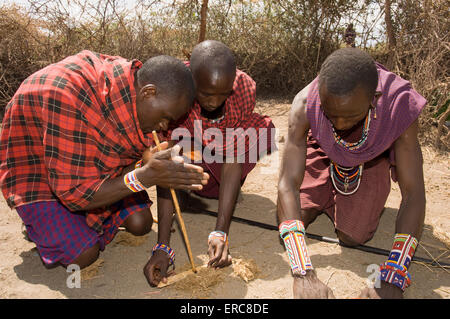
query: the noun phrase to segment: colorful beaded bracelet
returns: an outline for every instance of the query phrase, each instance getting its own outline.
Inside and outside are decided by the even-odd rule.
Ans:
[[[287,233],[292,232],[298,231],[304,234],[305,233],[305,229],[303,223],[299,220],[289,220],[282,222],[279,226],[280,237],[283,239],[283,238]]]
[[[380,279],[388,283],[390,283],[400,288],[404,291],[411,283],[411,275],[407,272],[418,244],[418,240],[410,235],[397,233],[394,238],[394,242],[387,261],[380,266]]]
[[[228,237],[226,233],[222,231],[218,231],[216,230],[211,232],[208,237],[208,244],[209,244],[212,238],[218,238],[222,240],[227,246],[228,244]]]
[[[404,266],[397,265],[396,263],[392,262],[384,262],[386,263],[382,264],[382,268],[386,269],[395,270],[396,272],[404,277],[409,279],[410,282],[411,278],[411,277],[407,270]]]
[[[142,167],[143,162],[142,158],[141,160],[137,161],[135,165],[135,169],[138,168]]]
[[[409,274],[396,267],[394,267],[385,263],[380,266],[380,279],[386,282],[394,285],[398,287],[404,291],[411,283],[411,278]]]
[[[156,250],[161,250],[167,253],[170,259],[170,261],[169,265],[174,265],[175,254],[173,249],[166,245],[161,243],[157,243],[153,248],[152,250],[152,254],[153,256]]]
[[[308,252],[304,236],[305,236],[305,229],[303,223],[299,220],[289,220],[281,223],[279,226],[280,237],[283,239],[284,243],[288,256],[291,267],[292,273],[295,275],[306,275],[306,271],[314,269],[313,268]]]
[[[137,179],[135,170],[134,170],[124,175],[124,182],[127,187],[132,191],[135,192],[139,192],[145,190],[145,186]]]

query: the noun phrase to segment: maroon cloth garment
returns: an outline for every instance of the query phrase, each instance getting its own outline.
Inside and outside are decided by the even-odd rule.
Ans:
[[[377,91],[383,93],[376,103],[374,100],[375,109],[372,113],[368,136],[366,141],[360,148],[353,150],[349,150],[335,142],[332,131],[332,124],[326,117],[321,108],[318,85],[318,77],[313,81],[307,97],[307,116],[310,124],[312,135],[329,158],[339,165],[348,167],[352,167],[371,160],[391,147],[396,139],[417,119],[426,103],[426,99],[412,89],[409,82],[390,72],[383,65],[376,63],[379,77]],[[393,156],[390,160],[394,161]]]
[[[351,237],[352,239],[361,244],[371,239],[377,228],[386,201],[390,191],[390,186],[389,161],[387,153],[384,153],[372,160],[365,163],[363,171],[361,183],[357,192],[351,195],[342,195],[335,190],[332,184],[329,171],[330,160],[311,135],[309,135],[307,145],[306,169],[302,185],[300,191],[300,200],[302,209],[314,209],[326,212],[334,223],[335,228]]]
[[[300,190],[301,209],[314,209],[325,212],[333,221],[336,229],[346,234],[356,241],[361,244],[372,238],[377,228],[386,201],[390,191],[390,178],[389,169],[395,162],[393,145],[396,139],[417,119],[426,102],[424,98],[412,89],[409,83],[387,70],[382,65],[377,64],[379,79],[377,90],[382,93],[376,104],[376,120],[373,111],[367,140],[359,149],[349,150],[335,143],[331,123],[323,113],[320,102],[317,77],[313,82],[307,98],[307,115],[311,129],[308,136],[305,174]],[[351,167],[364,163],[360,186],[354,194],[344,196],[335,190],[330,177],[330,160],[344,166]],[[362,121],[359,125],[341,135],[347,141],[356,141],[362,136]]]
[[[199,164],[204,170],[206,172],[210,175],[207,186],[206,184],[203,189],[199,191],[195,191],[196,194],[202,197],[214,199],[219,199],[219,195],[221,176],[221,170],[224,164],[215,162],[211,163],[201,162],[203,163]],[[241,186],[244,184],[247,175],[253,170],[257,163],[244,162],[246,163],[242,163]]]

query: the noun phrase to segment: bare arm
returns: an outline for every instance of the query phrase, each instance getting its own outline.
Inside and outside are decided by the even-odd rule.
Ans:
[[[236,202],[241,187],[242,163],[224,163],[222,167],[221,174],[221,181],[219,191],[219,201],[218,216],[215,229],[222,231],[228,234],[234,209]]]
[[[288,125],[288,134],[285,149],[282,158],[282,163],[278,185],[278,192],[277,209],[279,222],[291,219],[300,219],[300,207],[299,190],[304,177],[306,157],[306,140],[309,127],[309,123],[306,114],[306,99],[309,85],[295,96],[289,116]]]
[[[423,172],[423,161],[421,149],[417,138],[418,128],[417,119],[397,140],[395,144],[396,170],[402,197],[402,199],[396,222],[396,233],[401,233],[410,234],[419,240],[421,236],[425,214],[425,203],[426,203]]]
[[[156,152],[156,148],[151,149],[150,153],[141,168],[136,169],[136,175],[139,181],[147,188],[155,185],[177,189],[198,190],[202,188],[201,184],[206,184],[208,176],[204,173],[201,167],[189,164],[174,162],[171,158],[171,149],[167,149],[169,143],[162,143],[161,146],[166,148],[160,152]],[[125,174],[132,170],[133,166],[127,166],[121,176],[104,181],[92,198],[89,204],[82,210],[88,210],[108,205],[114,203],[133,193],[125,184],[123,180]]]
[[[219,198],[218,217],[217,217],[215,230],[222,231],[229,235],[229,230],[235,206],[241,185],[242,165],[243,164],[235,162],[233,163],[223,163],[221,171],[221,181],[219,191]],[[231,257],[228,253],[228,245],[221,240],[213,239],[208,243],[208,254],[210,258],[208,266],[219,268],[227,266],[231,264]]]
[[[285,148],[282,159],[282,165],[278,185],[278,191],[277,210],[279,222],[294,219],[301,220],[300,212],[301,208],[299,190],[304,177],[306,162],[307,135],[310,127],[306,114],[306,99],[309,88],[307,85],[294,99],[289,117],[289,121],[288,134]],[[314,270],[307,272],[306,276],[294,276],[293,289],[294,298],[334,298],[334,295],[328,287],[318,279]]]
[[[421,236],[425,214],[425,205],[426,201],[422,166],[423,162],[421,150],[417,139],[418,125],[417,120],[396,140],[394,146],[396,161],[396,171],[401,192],[402,198],[397,217],[395,231],[397,233],[409,234],[419,240]],[[402,298],[403,294],[401,290],[394,285],[382,281],[379,289],[367,288],[362,291],[360,298]]]

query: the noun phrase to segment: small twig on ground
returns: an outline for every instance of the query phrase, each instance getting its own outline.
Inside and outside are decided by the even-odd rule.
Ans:
[[[432,259],[434,263],[435,262],[438,266],[438,267],[444,270],[445,272],[450,273],[446,268],[448,268],[449,267],[442,266],[438,261],[438,259],[441,255],[442,257],[442,254],[437,258],[434,257],[420,242],[419,244]]]
[[[328,286],[328,284],[331,278],[334,274],[336,271],[333,271],[328,278],[325,284],[326,285]]]

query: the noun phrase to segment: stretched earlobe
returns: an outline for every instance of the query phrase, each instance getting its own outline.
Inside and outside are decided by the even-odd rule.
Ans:
[[[156,95],[156,90],[157,92],[156,86],[153,84],[145,84],[139,91],[139,95],[143,98],[147,98]]]
[[[372,102],[370,105],[370,106],[374,111],[374,119],[378,118],[377,117],[376,110],[376,103],[377,103],[379,98],[381,97],[382,93],[383,92],[378,91],[376,92],[375,92],[373,101]]]

